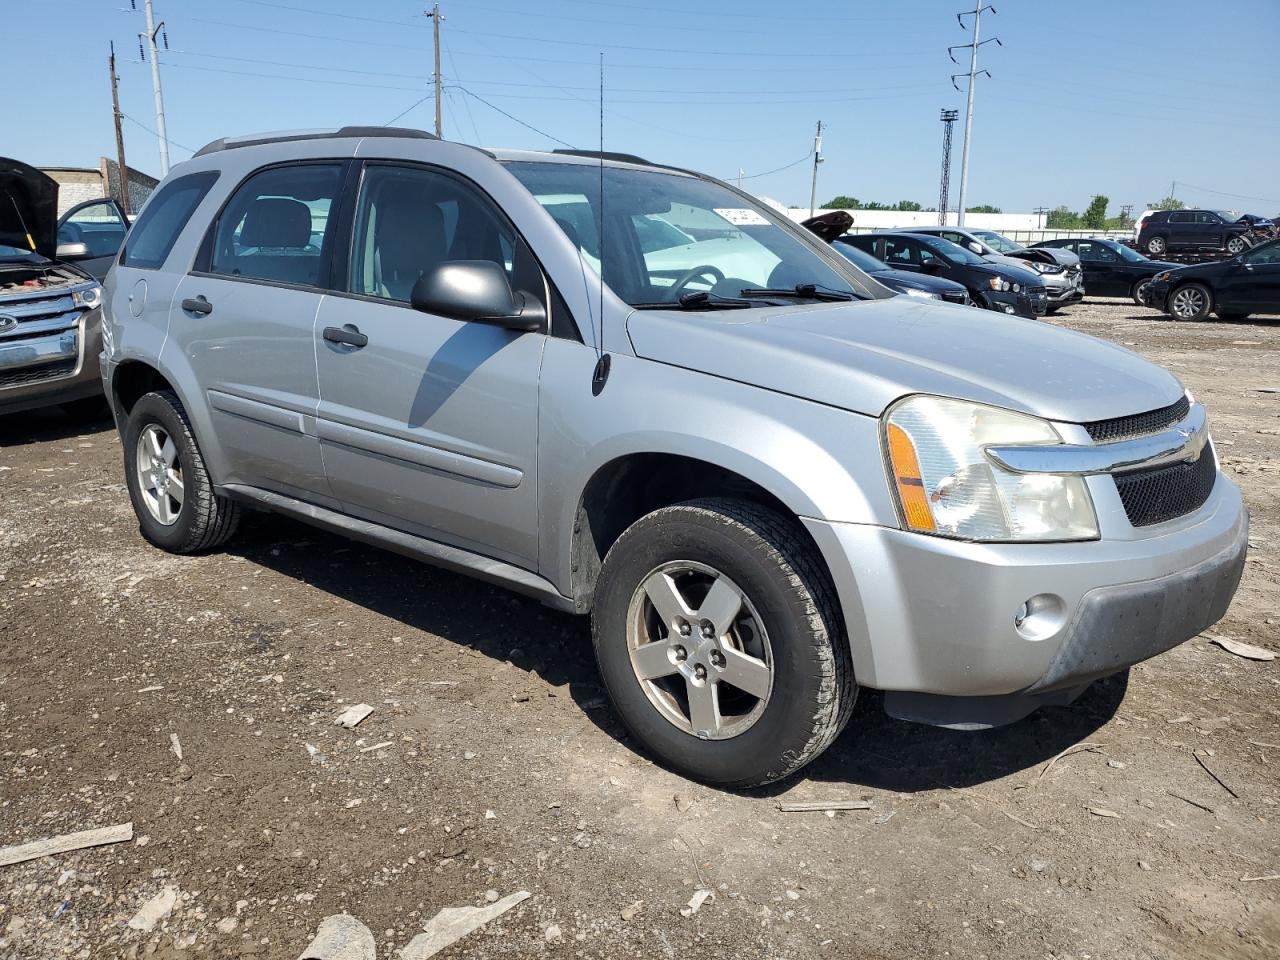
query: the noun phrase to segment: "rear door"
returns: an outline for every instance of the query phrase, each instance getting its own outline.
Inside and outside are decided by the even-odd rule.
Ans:
[[[314,349],[317,356],[320,398],[318,428],[330,486],[347,513],[535,570],[538,558],[538,386],[545,334],[519,332],[414,310],[409,303],[412,287],[425,270],[451,260],[491,260],[503,266],[514,289],[536,297],[546,307],[549,294],[543,275],[526,244],[492,202],[469,182],[444,169],[407,163],[368,162],[363,169],[352,219],[350,253],[341,292],[326,298],[316,325]],[[361,345],[336,341],[347,333],[364,339]]]
[[[183,278],[175,297],[170,333],[171,345],[185,354],[205,399],[229,468],[223,482],[252,485],[313,502],[331,504],[316,431],[315,414],[318,401],[313,330],[329,272],[337,218],[331,217],[347,165],[342,160],[285,163],[264,168],[252,173],[230,197],[209,230],[192,273]]]
[[[1169,215],[1167,227],[1170,246],[1186,247],[1196,245],[1198,235],[1194,211],[1172,211]]]
[[[1123,276],[1123,270],[1119,256],[1106,245],[1084,240],[1076,242],[1076,251],[1080,257],[1085,276],[1086,286],[1090,294],[1104,296],[1122,296],[1128,294],[1130,285],[1127,277]]]

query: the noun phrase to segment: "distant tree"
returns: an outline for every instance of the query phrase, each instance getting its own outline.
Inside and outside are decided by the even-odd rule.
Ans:
[[[1081,217],[1076,213],[1068,209],[1064,204],[1047,212],[1045,224],[1046,229],[1078,229],[1081,225]]]
[[[1106,222],[1106,214],[1109,198],[1103,195],[1095,195],[1081,217],[1084,226],[1089,229],[1104,229]]]
[[[1178,210],[1185,209],[1185,204],[1171,195],[1162,199],[1153,205],[1152,209],[1157,210]]]
[[[861,209],[861,202],[856,198],[844,195],[838,195],[820,206],[824,208],[829,209]]]
[[[896,209],[900,211],[921,211],[922,209],[921,204],[917,202],[908,200],[901,200],[896,205]]]
[[[1002,213],[1001,207],[985,204],[966,208],[966,213],[979,213],[998,214]]]

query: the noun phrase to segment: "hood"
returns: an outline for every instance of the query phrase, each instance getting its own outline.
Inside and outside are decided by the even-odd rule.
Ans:
[[[967,289],[961,284],[944,278],[931,275],[890,268],[869,274],[875,279],[896,289],[902,290],[910,288],[935,293],[955,292],[962,293]]]
[[[964,306],[895,297],[875,301],[694,313],[683,311],[634,311],[626,324],[636,355],[876,417],[903,395],[923,393],[976,401],[1067,422],[1085,422],[1135,414],[1173,404],[1184,392],[1175,376],[1119,346],[1045,323]]]
[[[1034,247],[1022,250],[1016,255],[1025,259],[1048,263],[1054,263],[1067,268],[1080,264],[1080,258],[1076,253],[1062,248],[1050,247]]]
[[[1041,275],[1030,266],[1025,259],[1016,256],[994,253],[984,254],[983,259],[996,266],[1002,274],[1010,272],[1010,267],[1029,275],[1034,278],[1034,284],[1042,284]]]
[[[36,252],[51,260],[56,257],[58,183],[50,177],[33,167],[14,159],[0,158],[0,244],[26,249],[34,248]]]
[[[817,216],[801,221],[801,225],[820,237],[824,242],[831,243],[845,234],[854,221],[852,215],[844,211],[834,211],[829,213]]]

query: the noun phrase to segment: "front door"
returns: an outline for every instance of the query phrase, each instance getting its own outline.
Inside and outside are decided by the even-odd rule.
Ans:
[[[514,289],[533,295],[546,306],[546,289],[540,268],[517,233],[478,190],[454,175],[430,167],[370,162],[363,171],[353,219],[351,253],[342,292],[324,299],[315,334],[320,396],[318,429],[330,486],[346,512],[531,569],[537,566],[538,383],[545,335],[462,321],[413,309],[409,302],[414,283],[428,269],[450,260],[491,260],[503,266]]]
[[[1126,277],[1118,254],[1103,244],[1082,240],[1077,243],[1076,247],[1085,276],[1086,288],[1090,294],[1100,296],[1125,296],[1129,294],[1130,284]]]
[[[248,484],[331,506],[314,420],[318,401],[313,330],[328,275],[328,261],[336,218],[329,217],[343,179],[344,163],[333,161],[271,166],[251,176],[228,200],[200,254],[194,271],[182,279],[173,302],[169,347],[184,354],[205,397],[228,470],[223,482]]]
[[[1239,289],[1234,299],[1248,312],[1280,313],[1280,242],[1275,242],[1244,254],[1244,262],[1233,275],[1233,285]]]
[[[83,202],[67,211],[58,221],[57,245],[84,243],[87,249],[84,255],[72,258],[74,263],[99,281],[103,279],[118,254],[128,228],[128,221],[114,199],[101,199]]]

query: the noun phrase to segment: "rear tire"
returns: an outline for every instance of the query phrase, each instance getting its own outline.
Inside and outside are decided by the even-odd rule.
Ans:
[[[774,782],[793,774],[825,750],[848,722],[856,694],[848,643],[829,579],[814,551],[791,521],[751,502],[718,498],[695,500],[657,510],[634,523],[610,549],[599,574],[592,620],[594,645],[603,681],[623,722],[641,744],[667,766],[691,778],[722,788],[743,789]]]
[[[1197,283],[1188,283],[1176,288],[1170,295],[1168,301],[1168,311],[1175,320],[1193,322],[1202,321],[1209,316],[1213,305],[1212,294],[1205,285]]]
[[[144,394],[133,406],[124,427],[122,439],[127,487],[144,538],[154,545],[171,553],[188,554],[209,550],[222,545],[232,536],[239,521],[239,505],[215,492],[183,406],[176,394],[167,389]]]
[[[1144,249],[1146,253],[1156,255],[1161,255],[1167,252],[1168,248],[1167,240],[1162,236],[1157,235],[1148,238],[1144,245]]]

